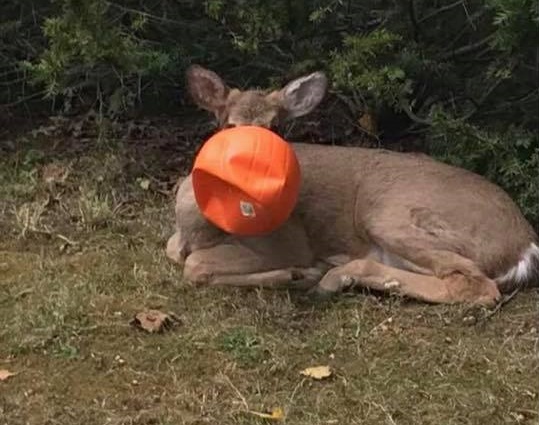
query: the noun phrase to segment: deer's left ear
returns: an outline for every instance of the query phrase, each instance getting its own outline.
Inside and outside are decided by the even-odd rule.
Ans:
[[[327,91],[328,81],[326,75],[322,72],[316,72],[305,76],[301,77],[290,82],[282,89],[278,92],[280,96],[281,103],[281,107],[286,111],[289,118],[296,118],[310,113],[314,108],[318,106],[323,99]]]
[[[188,68],[186,75],[188,92],[195,103],[200,107],[217,115],[225,104],[229,89],[222,79],[214,72],[198,65],[193,65]]]

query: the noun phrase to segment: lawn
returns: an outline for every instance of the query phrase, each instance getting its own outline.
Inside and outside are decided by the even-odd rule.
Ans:
[[[404,425],[539,424],[538,290],[524,290],[496,313],[465,306],[434,306],[408,300],[365,293],[346,294],[323,303],[296,292],[200,288],[182,282],[181,273],[164,255],[164,246],[173,229],[173,183],[188,168],[198,140],[195,132],[171,131],[143,123],[124,137],[101,139],[78,128],[67,133],[48,127],[3,135],[0,144],[0,340],[0,368],[16,374],[0,382],[0,425],[64,425],[296,424],[314,425],[331,424]],[[129,323],[135,314],[151,307],[176,316],[176,325],[160,333],[146,333]],[[299,373],[307,366],[330,365],[332,375],[320,381]],[[252,412],[268,412],[279,407],[285,413],[282,421],[261,418]]]

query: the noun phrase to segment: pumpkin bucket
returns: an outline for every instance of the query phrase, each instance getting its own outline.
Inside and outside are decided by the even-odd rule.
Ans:
[[[253,236],[266,234],[278,228],[288,219],[297,201],[301,179],[299,165],[295,154],[290,144],[268,129],[255,126],[240,126],[219,131],[207,140],[198,153],[192,171],[192,180],[196,201],[203,215],[216,226],[229,233],[246,236]]]

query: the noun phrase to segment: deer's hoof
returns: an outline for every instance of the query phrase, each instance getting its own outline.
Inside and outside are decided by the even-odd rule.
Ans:
[[[313,287],[308,291],[308,295],[319,301],[324,301],[332,299],[336,295],[336,291],[329,290],[319,285],[317,285]]]

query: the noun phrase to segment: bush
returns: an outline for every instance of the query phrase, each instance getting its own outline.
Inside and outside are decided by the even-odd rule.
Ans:
[[[538,67],[537,35],[539,31],[539,0],[433,1],[392,2],[381,0],[346,2],[331,0],[278,0],[274,1],[218,0],[170,2],[159,0],[150,5],[130,0],[57,0],[53,2],[18,2],[7,0],[0,8],[5,21],[0,27],[0,52],[7,61],[0,72],[0,101],[12,111],[14,105],[32,107],[26,98],[42,99],[41,90],[52,103],[54,112],[82,112],[92,108],[108,118],[117,118],[135,108],[146,108],[176,102],[175,93],[183,93],[183,72],[190,62],[202,63],[239,85],[279,85],[298,74],[325,68],[333,81],[332,94],[347,102],[354,122],[365,111],[380,119],[380,141],[384,145],[386,134],[411,135],[422,139],[427,150],[445,160],[484,174],[507,189],[537,226],[539,203],[537,196],[537,144],[539,91],[537,87]],[[34,10],[34,20],[26,18]]]

